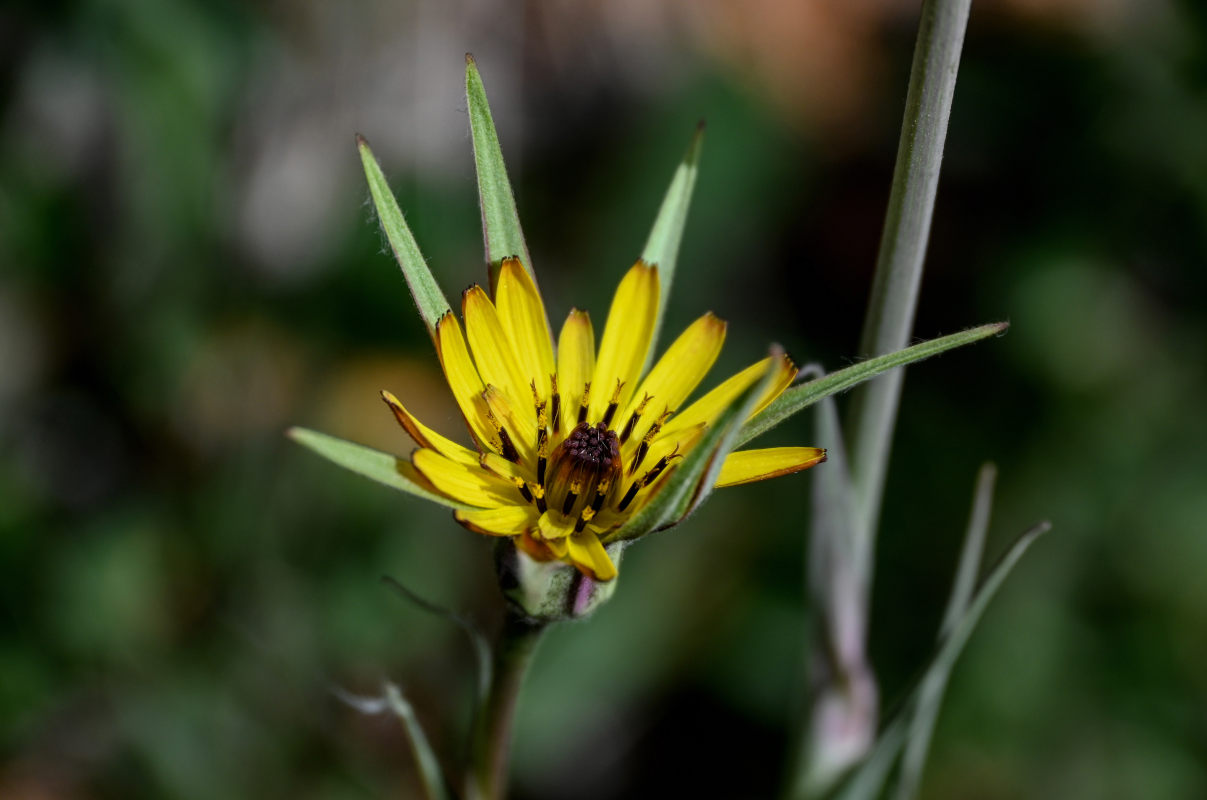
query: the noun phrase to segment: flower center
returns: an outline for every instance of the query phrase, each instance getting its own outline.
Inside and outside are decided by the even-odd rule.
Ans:
[[[620,441],[617,434],[602,422],[594,425],[582,421],[555,449],[549,459],[549,477],[545,488],[549,507],[571,517],[581,517],[588,520],[603,507],[619,486],[622,469]]]

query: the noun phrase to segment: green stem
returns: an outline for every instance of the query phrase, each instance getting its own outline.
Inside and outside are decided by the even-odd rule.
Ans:
[[[905,347],[911,334],[936,195],[942,155],[971,0],[924,0],[905,108],[901,137],[867,316],[860,345],[861,356],[879,356]],[[851,435],[852,468],[856,499],[869,538],[876,529],[904,372],[899,368],[859,387],[854,396]]]
[[[519,693],[538,641],[546,624],[532,620],[509,610],[501,633],[495,647],[489,684],[475,720],[470,756],[469,795],[474,800],[498,800],[505,795],[514,712]]]

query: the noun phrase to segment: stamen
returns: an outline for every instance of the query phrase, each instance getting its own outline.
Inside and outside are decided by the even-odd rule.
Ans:
[[[534,500],[532,493],[528,488],[524,480],[518,477],[513,479],[513,482],[519,490],[525,501],[530,503]]]
[[[578,412],[577,423],[581,424],[585,422],[590,400],[591,381],[587,381],[585,385]]]
[[[664,423],[673,413],[668,408],[653,424],[643,437],[642,441],[638,448],[631,463],[628,471],[630,475],[635,473],[648,452],[650,444],[660,431]]]
[[[592,509],[588,508],[582,511],[576,524],[574,530],[575,533],[581,533],[585,526],[593,517],[595,513]]]
[[[620,395],[624,382],[617,378],[617,384],[604,415],[602,421],[605,426],[610,427],[612,419],[617,409]]]
[[[484,409],[488,421],[494,429],[500,440],[500,454],[506,459],[515,463],[519,463],[519,455],[507,431],[498,420],[487,403]]]
[[[647,393],[645,394],[641,403],[629,418],[620,437],[621,443],[625,443],[632,434],[647,404],[653,397]]]
[[[545,482],[548,452],[548,433],[546,428],[542,427],[538,434],[537,482],[543,486]]]
[[[563,504],[562,513],[568,516],[574,504],[582,487],[580,482],[576,480],[572,482],[568,493]]]
[[[550,375],[551,391],[551,413],[553,425],[553,431],[556,433],[560,431],[560,395],[558,389],[556,372]]]
[[[640,479],[632,483],[618,506],[618,510],[624,511],[634,498],[639,490],[648,486],[656,480],[666,468],[672,460],[684,457],[678,453],[679,446],[677,442],[675,448],[671,453],[664,456]]]
[[[630,486],[626,493],[618,505],[618,510],[623,512],[635,497],[640,487],[640,481],[634,481]]]
[[[530,489],[534,497],[538,511],[543,514],[547,510],[547,506],[543,487],[539,485],[530,486]]]

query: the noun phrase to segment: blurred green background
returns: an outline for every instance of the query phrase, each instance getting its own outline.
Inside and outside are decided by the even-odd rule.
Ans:
[[[438,430],[462,432],[426,335],[372,218],[352,133],[371,140],[434,270],[450,296],[485,274],[463,88],[463,52],[474,51],[486,81],[546,303],[557,321],[575,304],[603,317],[614,284],[639,251],[666,183],[699,117],[709,120],[703,167],[669,308],[668,332],[711,308],[732,324],[717,376],[782,342],[800,363],[849,364],[857,346],[899,131],[918,8],[903,0],[509,3],[497,0],[246,3],[187,0],[61,0],[0,6],[0,797],[9,798],[407,797],[418,789],[397,722],[360,716],[331,699],[331,685],[371,694],[386,676],[402,683],[450,768],[460,762],[472,678],[470,650],[456,629],[404,604],[378,582],[383,573],[492,627],[500,616],[487,541],[458,527],[445,512],[343,473],[283,439],[282,430],[299,423],[405,454],[411,447],[376,394],[388,387]],[[910,369],[893,454],[877,564],[870,649],[887,703],[900,695],[930,650],[949,586],[978,464],[992,458],[1001,471],[989,556],[1038,518],[1054,521],[994,603],[955,671],[922,792],[932,798],[1186,798],[1207,796],[1207,16],[1203,4],[1188,0],[976,0],[965,48],[915,334],[921,339],[1007,318],[1010,334]],[[803,541],[809,473],[718,493],[701,515],[629,552],[616,598],[588,622],[560,627],[546,638],[521,703],[514,778],[517,798],[770,795],[781,779],[804,656]],[[818,445],[807,413],[767,439]]]

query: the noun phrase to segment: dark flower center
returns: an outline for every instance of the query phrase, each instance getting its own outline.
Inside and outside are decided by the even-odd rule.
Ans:
[[[584,509],[591,509],[588,519],[601,509],[619,485],[621,474],[621,451],[619,437],[603,423],[592,425],[583,421],[554,449],[549,459],[549,476],[546,488],[548,506],[568,516],[578,517]]]

